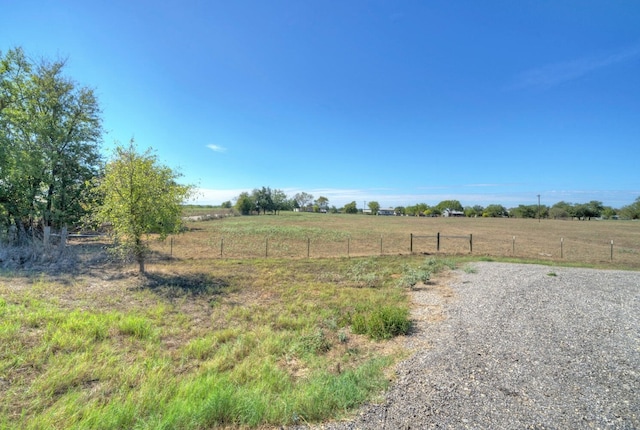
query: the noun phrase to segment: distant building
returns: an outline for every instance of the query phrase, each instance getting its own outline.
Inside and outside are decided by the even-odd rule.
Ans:
[[[387,216],[391,216],[396,215],[395,210],[392,208],[387,208],[385,209],[379,209],[377,213],[377,215]]]
[[[447,217],[463,217],[465,216],[464,212],[453,210],[447,208],[442,212],[442,216]]]

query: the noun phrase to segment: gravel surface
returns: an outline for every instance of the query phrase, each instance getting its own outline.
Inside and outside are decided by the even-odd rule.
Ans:
[[[398,365],[396,379],[380,403],[364,405],[352,421],[326,424],[315,427],[325,429],[463,429],[640,429],[640,273],[484,262],[472,264],[475,274],[458,271],[449,283],[453,293],[451,298],[445,298],[440,290],[426,288],[414,293],[415,319],[421,321],[423,314],[443,304],[445,318],[439,323],[418,323],[416,333],[407,339],[415,354]]]

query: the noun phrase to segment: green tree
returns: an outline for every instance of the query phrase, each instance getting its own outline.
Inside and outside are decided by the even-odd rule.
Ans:
[[[559,219],[570,218],[575,216],[575,209],[573,204],[567,202],[561,201],[554,204],[549,210],[549,216],[555,219]]]
[[[607,219],[611,219],[617,215],[618,214],[616,210],[613,208],[609,206],[604,206],[603,209],[602,214],[603,218]]]
[[[592,201],[588,203],[578,204],[574,205],[574,216],[575,216],[582,220],[585,219],[589,219],[600,216],[603,209],[604,208],[601,202],[597,201]]]
[[[357,214],[358,212],[357,205],[355,201],[354,201],[350,203],[349,203],[344,206],[344,212],[350,214]]]
[[[235,206],[236,210],[243,215],[249,215],[255,207],[255,203],[251,197],[248,192],[242,192],[237,199]]]
[[[290,201],[285,192],[279,189],[274,189],[271,196],[272,197],[273,209],[276,213],[283,210],[291,210],[292,208],[291,199]]]
[[[380,204],[376,201],[369,201],[367,205],[371,211],[372,216],[373,215],[377,215],[378,212],[380,208]]]
[[[273,200],[272,192],[270,187],[264,187],[264,186],[260,189],[254,189],[252,193],[252,197],[256,205],[256,209],[259,214],[261,210],[264,215],[268,211],[275,211],[275,206]]]
[[[300,209],[305,210],[310,204],[313,200],[313,195],[309,194],[305,192],[301,192],[294,195],[294,199]]]
[[[428,214],[432,208],[430,208],[427,204],[423,203],[418,203],[418,204],[406,207],[405,210],[406,215],[417,216],[424,216]]]
[[[485,217],[502,217],[508,215],[508,211],[507,210],[504,206],[496,204],[491,204],[486,207],[483,212],[482,216]]]
[[[113,159],[106,165],[104,177],[98,187],[98,191],[103,197],[103,205],[97,208],[97,216],[100,221],[111,224],[117,249],[125,256],[132,256],[138,264],[140,273],[145,273],[145,260],[149,251],[148,238],[151,233],[158,234],[158,239],[163,240],[169,235],[180,231],[181,223],[182,205],[193,193],[193,187],[176,183],[181,175],[168,167],[159,163],[157,157],[149,150],[142,154],[138,153],[132,139],[128,147],[116,146]]]
[[[42,221],[45,226],[61,227],[77,222],[86,213],[92,178],[99,174],[100,162],[99,147],[102,137],[101,112],[93,90],[85,87],[81,87],[63,74],[65,61],[49,61],[45,60],[35,63],[27,59],[22,49],[17,48],[0,57],[0,151],[0,202],[5,214],[5,222],[13,222],[22,231],[24,225]]]
[[[623,218],[630,219],[640,219],[640,197],[638,197],[635,202],[629,205],[625,206],[620,209],[620,214]]]
[[[318,207],[320,211],[322,211],[326,212],[328,207],[329,200],[327,197],[321,196],[316,200],[315,199],[315,203]]]
[[[474,217],[481,216],[484,211],[484,207],[480,205],[475,205],[473,207],[469,206],[468,206],[464,208],[464,212],[466,217]]]
[[[538,205],[519,205],[518,207],[511,210],[512,215],[517,218],[538,218]]]
[[[435,208],[439,210],[440,212],[441,213],[448,209],[452,211],[457,211],[461,212],[465,211],[461,203],[457,200],[444,200],[437,204]]]

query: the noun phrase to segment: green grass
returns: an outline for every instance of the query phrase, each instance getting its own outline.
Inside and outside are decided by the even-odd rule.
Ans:
[[[356,406],[377,396],[388,384],[387,370],[404,352],[388,339],[411,332],[408,291],[419,283],[432,284],[437,272],[458,266],[472,274],[474,261],[498,261],[588,267],[637,268],[638,232],[636,224],[511,220],[431,219],[310,214],[228,218],[191,224],[192,230],[172,241],[154,245],[157,253],[168,255],[170,242],[173,261],[162,259],[149,263],[150,276],[142,280],[118,268],[109,278],[89,276],[30,277],[16,273],[0,273],[0,428],[200,429],[229,426],[242,427],[276,426],[315,422],[345,416]],[[443,232],[442,250],[437,258],[419,253],[435,253],[434,232]],[[474,234],[474,253],[470,256],[466,241],[445,236]],[[560,237],[565,237],[565,258],[551,257]],[[607,243],[616,237],[615,262],[609,262]],[[414,241],[414,256],[408,253],[410,233],[424,236]],[[512,254],[512,236],[517,236],[516,253]]]
[[[398,288],[394,280],[408,260],[397,256],[361,259],[275,260],[225,261],[184,264],[174,273],[155,273],[147,279],[123,277],[105,283],[101,289],[90,288],[96,279],[27,278],[18,276],[0,278],[0,429],[81,428],[195,429],[228,426],[252,427],[309,423],[344,416],[363,402],[378,395],[389,384],[385,372],[402,354],[402,350],[385,346],[385,340],[408,332],[411,326],[406,289]],[[414,264],[423,264],[423,258],[416,258]]]

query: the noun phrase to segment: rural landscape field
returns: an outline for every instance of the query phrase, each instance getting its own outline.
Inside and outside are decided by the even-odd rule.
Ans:
[[[283,212],[279,215],[236,217],[189,224],[189,232],[157,245],[155,249],[163,256],[171,254],[178,259],[255,258],[269,257],[278,258],[307,258],[421,254],[530,259],[567,264],[604,264],[608,267],[640,268],[640,224],[636,221],[607,220],[573,221],[566,220],[503,218],[469,218],[374,216]],[[205,216],[210,213],[204,208],[194,213]],[[440,246],[438,251],[437,236],[440,232]]]
[[[251,428],[315,422],[342,417],[366,400],[375,399],[393,380],[393,364],[408,354],[402,339],[411,335],[410,292],[416,285],[445,291],[451,268],[464,269],[471,260],[503,260],[638,270],[640,266],[640,232],[637,221],[569,221],[501,219],[460,219],[285,213],[281,215],[228,217],[188,223],[185,233],[154,244],[147,275],[140,275],[134,267],[114,262],[105,251],[105,242],[95,238],[72,241],[67,252],[76,259],[75,275],[51,269],[27,272],[4,271],[0,277],[0,389],[0,428],[176,428],[193,429],[229,426]],[[435,307],[430,318],[435,322],[443,317]],[[440,251],[436,251],[436,233],[440,233]],[[471,234],[474,249],[468,249]]]

